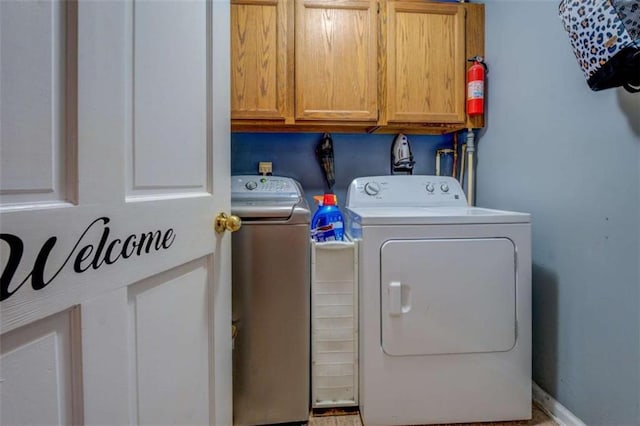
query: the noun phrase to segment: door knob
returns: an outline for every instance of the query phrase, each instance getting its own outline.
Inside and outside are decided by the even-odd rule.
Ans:
[[[238,216],[232,215],[228,215],[221,211],[215,218],[214,228],[217,233],[221,233],[225,231],[235,232],[240,229],[242,225],[242,221]]]

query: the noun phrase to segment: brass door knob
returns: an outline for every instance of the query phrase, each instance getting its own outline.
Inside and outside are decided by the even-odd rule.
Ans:
[[[242,221],[238,216],[232,215],[228,215],[224,212],[220,212],[215,219],[214,228],[217,233],[221,233],[225,231],[235,232],[240,229],[242,225]]]

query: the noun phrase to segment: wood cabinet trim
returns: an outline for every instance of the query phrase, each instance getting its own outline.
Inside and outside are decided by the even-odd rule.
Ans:
[[[268,132],[277,133],[306,132],[321,133],[325,132],[348,133],[362,133],[389,134],[405,133],[406,134],[445,134],[461,130],[465,128],[462,124],[424,123],[402,124],[393,124],[385,126],[380,126],[374,125],[370,122],[357,121],[351,122],[326,120],[320,121],[298,121],[294,124],[289,125],[280,120],[231,120],[231,132]]]
[[[465,8],[462,5],[454,3],[444,3],[422,2],[424,1],[415,2],[404,0],[398,1],[389,1],[388,3],[393,5],[394,11],[413,13],[427,13],[445,15],[454,15],[460,12],[460,9]]]
[[[377,54],[378,72],[378,97],[379,111],[378,126],[385,126],[387,123],[387,113],[388,109],[387,100],[387,75],[388,71],[387,60],[387,39],[386,35],[388,30],[387,26],[388,16],[388,1],[383,0],[379,0],[377,5],[379,18],[378,19],[378,50]]]
[[[233,5],[276,5],[278,4],[278,0],[231,0],[230,4]]]
[[[465,58],[470,58],[477,55],[485,57],[485,25],[484,4],[466,3],[464,5],[466,12],[465,24],[466,26],[466,49]],[[466,128],[483,128],[485,125],[485,114],[480,115],[467,116],[466,124]],[[472,62],[466,62],[465,72],[472,66]],[[465,99],[466,101],[466,92]]]
[[[293,1],[289,0],[280,1],[282,9],[282,18],[279,22],[280,27],[279,32],[281,42],[278,47],[278,54],[283,56],[278,61],[284,76],[280,82],[282,86],[280,88],[279,93],[281,97],[279,102],[283,109],[282,115],[287,123],[294,123],[295,73],[295,55],[294,46],[295,42],[294,37],[294,26],[295,18]]]
[[[303,0],[302,5],[307,8],[325,8],[329,7],[333,9],[363,10],[368,10],[372,3],[368,0]]]

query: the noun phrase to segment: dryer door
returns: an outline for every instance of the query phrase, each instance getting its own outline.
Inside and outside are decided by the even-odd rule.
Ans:
[[[460,239],[387,240],[381,247],[381,308],[382,346],[385,353],[396,356],[509,351],[516,343],[516,256],[514,243],[508,238],[473,238]]]

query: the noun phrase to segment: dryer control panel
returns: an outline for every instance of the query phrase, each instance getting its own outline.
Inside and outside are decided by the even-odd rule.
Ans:
[[[349,186],[346,207],[374,207],[397,206],[426,207],[457,206],[466,206],[467,202],[464,192],[458,181],[454,178],[447,176],[413,175],[385,175],[356,178]]]

